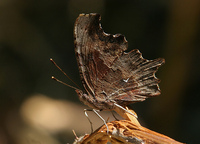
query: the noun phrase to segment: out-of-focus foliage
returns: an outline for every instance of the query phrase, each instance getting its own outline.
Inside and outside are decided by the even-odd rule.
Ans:
[[[102,26],[106,33],[120,33],[125,35],[129,43],[129,50],[136,48],[142,52],[144,58],[151,59],[162,57],[166,59],[166,64],[159,69],[157,76],[162,80],[161,85],[162,94],[158,97],[147,100],[144,102],[131,105],[137,113],[144,126],[169,136],[179,141],[190,143],[198,143],[198,137],[200,125],[200,107],[199,103],[200,97],[199,87],[200,75],[200,61],[199,57],[200,51],[200,0],[174,0],[170,1],[158,0],[147,1],[141,0],[124,1],[116,0],[61,0],[57,1],[51,0],[47,1],[43,0],[13,0],[1,0],[0,3],[0,143],[5,144],[11,143],[14,144],[40,143],[57,144],[71,143],[75,137],[71,131],[74,128],[78,135],[84,135],[84,132],[90,133],[90,126],[82,111],[83,107],[80,103],[74,90],[51,80],[51,75],[53,75],[69,84],[74,85],[61,72],[50,63],[49,58],[52,57],[74,81],[80,85],[78,69],[74,53],[73,36],[73,24],[80,13],[100,13],[102,17]],[[102,124],[94,115],[90,114],[93,123]],[[103,118],[112,117],[110,113],[106,113]]]

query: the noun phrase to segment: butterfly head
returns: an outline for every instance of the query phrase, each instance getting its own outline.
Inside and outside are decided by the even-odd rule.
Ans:
[[[77,94],[80,100],[83,101],[87,98],[86,97],[82,90],[78,89],[75,90],[75,91]]]

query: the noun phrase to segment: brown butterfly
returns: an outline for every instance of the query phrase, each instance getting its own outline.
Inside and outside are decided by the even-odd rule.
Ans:
[[[79,68],[80,75],[83,86],[85,90],[84,91],[77,89],[76,91],[78,95],[80,100],[85,104],[94,109],[99,110],[113,110],[117,107],[123,107],[129,104],[137,102],[144,101],[146,98],[156,96],[160,94],[160,90],[158,84],[160,80],[155,77],[155,73],[161,65],[165,63],[164,59],[160,58],[153,60],[148,60],[143,58],[141,53],[136,48],[128,53],[124,52],[128,47],[128,43],[124,36],[120,34],[113,35],[111,34],[106,34],[103,30],[100,24],[100,15],[92,13],[93,14],[80,14],[75,23],[74,33],[75,41],[74,40],[76,56]]]

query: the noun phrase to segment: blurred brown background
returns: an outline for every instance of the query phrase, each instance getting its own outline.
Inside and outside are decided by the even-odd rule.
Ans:
[[[90,133],[90,126],[83,112],[83,108],[88,108],[80,103],[74,90],[51,80],[51,75],[55,76],[66,83],[73,85],[49,60],[51,56],[75,82],[81,85],[78,70],[74,53],[73,38],[73,24],[80,13],[100,13],[102,17],[102,26],[105,32],[114,34],[119,33],[124,34],[129,42],[129,50],[137,48],[142,52],[144,58],[151,59],[162,57],[166,59],[166,64],[159,69],[157,75],[162,81],[160,85],[162,92],[161,96],[149,99],[144,102],[131,105],[133,109],[137,112],[139,119],[143,126],[169,136],[179,141],[194,144],[198,143],[200,124],[200,94],[199,90],[200,72],[200,64],[199,60],[200,48],[200,0],[153,0],[149,1],[141,0],[124,1],[114,0],[48,0],[0,0],[0,144],[61,144],[72,143],[75,138],[71,130],[74,129],[78,136]],[[99,127],[103,122],[92,113],[89,113],[90,117],[94,124],[94,128]],[[113,117],[110,112],[102,112],[101,114],[105,119]]]

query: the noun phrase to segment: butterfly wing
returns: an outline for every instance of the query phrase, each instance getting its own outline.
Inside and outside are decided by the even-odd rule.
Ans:
[[[144,100],[148,97],[159,95],[160,91],[158,86],[159,80],[155,77],[155,73],[160,65],[164,64],[164,59],[148,60],[142,58],[141,53],[137,50],[133,50],[128,53],[123,52],[128,48],[128,43],[123,35],[117,34],[116,35],[106,34],[101,27],[100,22],[100,14],[81,14],[77,19],[75,25],[74,33],[75,39],[75,50],[80,72],[81,80],[85,89],[88,94],[92,95],[95,99],[100,100],[113,100],[120,104],[130,103]]]
[[[74,33],[75,41],[75,49],[77,60],[79,66],[79,70],[81,78],[82,83],[87,93],[92,94],[90,95],[96,96],[96,92],[99,88],[97,83],[106,75],[114,61],[117,58],[127,49],[127,42],[124,37],[125,36],[119,35],[112,35],[104,33],[103,30],[100,25],[100,15],[98,14],[80,14],[75,23]],[[98,98],[100,98],[101,97],[99,94]],[[102,96],[103,99],[105,97],[103,96]]]
[[[108,98],[113,100],[117,102],[119,104],[124,104],[136,102],[145,100],[148,97],[156,96],[160,94],[160,90],[158,84],[160,80],[156,78],[155,73],[162,64],[164,64],[164,59],[160,58],[153,60],[148,60],[143,58],[141,53],[137,50],[135,49],[128,53],[124,53],[113,63],[112,67],[106,76],[105,76],[102,81],[107,84],[105,85],[111,85],[108,87],[114,87],[115,89],[113,92],[109,91],[107,92]],[[110,81],[109,83],[107,82]]]

